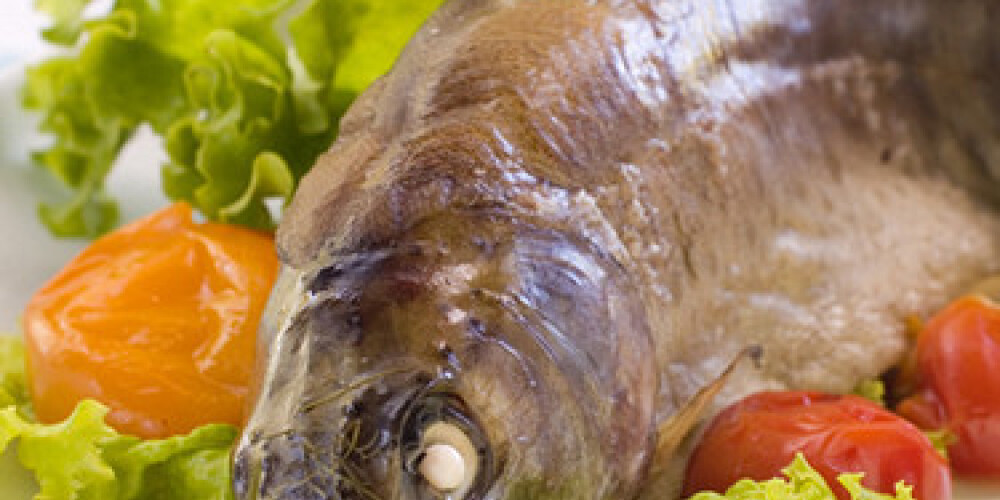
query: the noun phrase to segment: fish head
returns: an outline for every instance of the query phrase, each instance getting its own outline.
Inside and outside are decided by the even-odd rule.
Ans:
[[[235,454],[234,483],[238,499],[365,499],[608,498],[633,492],[647,465],[655,431],[652,400],[658,388],[647,327],[637,299],[628,295],[623,272],[613,258],[591,252],[588,242],[486,215],[436,218],[390,244],[381,243],[368,250],[333,256],[316,265],[284,270],[264,321],[257,402]]]

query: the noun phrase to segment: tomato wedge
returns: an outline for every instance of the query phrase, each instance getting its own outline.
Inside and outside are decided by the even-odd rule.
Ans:
[[[930,320],[918,339],[916,349],[918,378],[916,394],[902,402],[897,409],[899,413],[924,429],[945,429],[957,439],[948,449],[951,462],[957,476],[1000,477],[1000,306],[981,296],[971,295],[957,300]]]
[[[892,494],[898,480],[914,487],[914,496],[920,500],[947,500],[951,498],[951,477],[946,461],[934,449],[928,438],[916,427],[872,402],[856,396],[801,392],[766,392],[752,395],[722,411],[710,425],[688,464],[684,488],[685,497],[706,490],[722,493],[740,479],[748,478],[760,481],[782,476],[781,469],[791,463],[797,453],[802,453],[807,460],[827,481],[839,499],[847,500],[851,497],[835,478],[844,473],[864,473],[862,484],[875,491]]]
[[[192,210],[187,204],[177,204],[101,238],[74,259],[30,300],[24,319],[30,385],[36,414],[43,423],[54,423],[67,417],[82,398],[95,399],[111,407],[107,422],[121,432],[149,438],[181,434],[208,423],[241,424],[254,360],[256,329],[279,266],[271,235],[221,224],[192,222]]]

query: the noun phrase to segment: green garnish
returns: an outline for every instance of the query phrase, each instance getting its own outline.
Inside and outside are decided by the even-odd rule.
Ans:
[[[836,500],[836,496],[822,476],[812,468],[802,455],[798,454],[792,463],[782,471],[788,479],[777,478],[764,481],[756,481],[748,479],[741,480],[729,488],[724,495],[712,492],[703,492],[695,495],[689,500]],[[843,485],[850,495],[852,500],[914,500],[911,487],[905,485],[901,482],[896,484],[895,496],[874,492],[861,485],[862,474],[843,474],[838,477],[838,482]]]
[[[119,434],[105,423],[106,407],[94,401],[82,401],[70,417],[61,423],[50,425],[39,424],[31,419],[24,381],[24,356],[20,338],[0,335],[0,427],[0,455],[10,446],[16,446],[18,461],[35,477],[39,491],[34,500],[231,500],[229,456],[238,430],[229,425],[206,425],[187,435],[159,440],[144,440]]]
[[[885,398],[886,390],[884,382],[878,379],[864,379],[856,386],[853,392],[854,394],[869,400],[883,407],[886,406]]]
[[[64,203],[40,206],[41,218],[53,233],[63,236],[94,236],[113,228],[118,218],[117,204],[104,192],[104,182],[123,146],[141,125],[149,125],[163,140],[170,161],[161,170],[163,189],[170,199],[188,201],[210,219],[266,228],[275,223],[264,200],[288,200],[299,180],[334,139],[339,119],[354,97],[391,66],[402,47],[441,0],[117,0],[109,13],[95,19],[85,19],[84,10],[93,0],[36,0],[38,9],[50,15],[54,25],[43,33],[49,42],[73,48],[73,55],[53,58],[29,69],[23,104],[42,113],[41,129],[56,136],[53,146],[35,154],[36,160],[74,192]]]
[[[932,430],[924,431],[925,436],[928,438],[934,448],[943,458],[948,459],[948,448],[957,443],[958,437],[952,432],[946,429],[941,429],[939,430]]]
[[[24,350],[23,343],[15,337],[4,336],[0,332],[0,408],[18,405],[28,400],[28,395],[24,367]]]

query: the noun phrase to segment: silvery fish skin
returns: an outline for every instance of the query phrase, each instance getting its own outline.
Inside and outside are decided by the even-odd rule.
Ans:
[[[412,41],[393,70],[359,99],[345,117],[340,138],[303,182],[277,233],[284,268],[262,328],[257,402],[235,456],[235,489],[240,499],[410,499],[458,497],[477,499],[630,499],[657,485],[658,498],[669,497],[673,482],[650,472],[684,453],[656,454],[657,430],[749,345],[764,348],[759,367],[740,365],[715,401],[716,408],[756,390],[794,388],[842,392],[890,367],[904,351],[904,319],[924,315],[1000,267],[1000,230],[996,209],[1000,163],[1000,5],[990,0],[617,0],[456,0],[445,5]],[[417,470],[428,428],[440,421],[462,430],[475,450],[475,474],[461,495],[437,493]]]

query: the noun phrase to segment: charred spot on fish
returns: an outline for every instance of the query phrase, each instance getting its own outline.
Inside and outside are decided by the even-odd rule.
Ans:
[[[345,273],[342,265],[338,264],[333,266],[327,267],[319,271],[312,279],[308,288],[310,293],[315,294],[328,289],[331,288],[333,283],[341,279]]]
[[[746,356],[748,356],[753,363],[754,367],[759,370],[762,369],[765,352],[764,346],[760,344],[752,344],[754,345],[747,346],[745,350]]]
[[[309,324],[313,331],[324,332],[323,342],[331,342],[337,346],[346,345],[358,345],[362,339],[363,317],[353,304],[339,300],[333,299],[321,302],[307,310]]]
[[[437,347],[438,352],[445,364],[457,371],[461,369],[461,366],[458,358],[453,349],[445,342],[440,342]]]
[[[332,263],[306,276],[304,281],[310,294],[315,294],[344,288],[340,291],[349,291],[354,282],[370,271],[378,263],[385,260],[387,256],[385,251],[373,250],[341,255],[331,255]]]
[[[476,338],[481,338],[487,336],[487,331],[486,324],[481,320],[477,318],[470,318],[467,323],[469,333]]]
[[[880,157],[881,164],[888,164],[892,161],[893,157],[893,149],[888,147],[887,147],[882,150]]]
[[[362,325],[362,317],[359,313],[355,312],[348,316],[347,322],[350,327],[356,328],[360,328]]]
[[[486,257],[491,257],[495,253],[496,243],[488,239],[478,235],[471,237],[472,246],[474,247]]]

